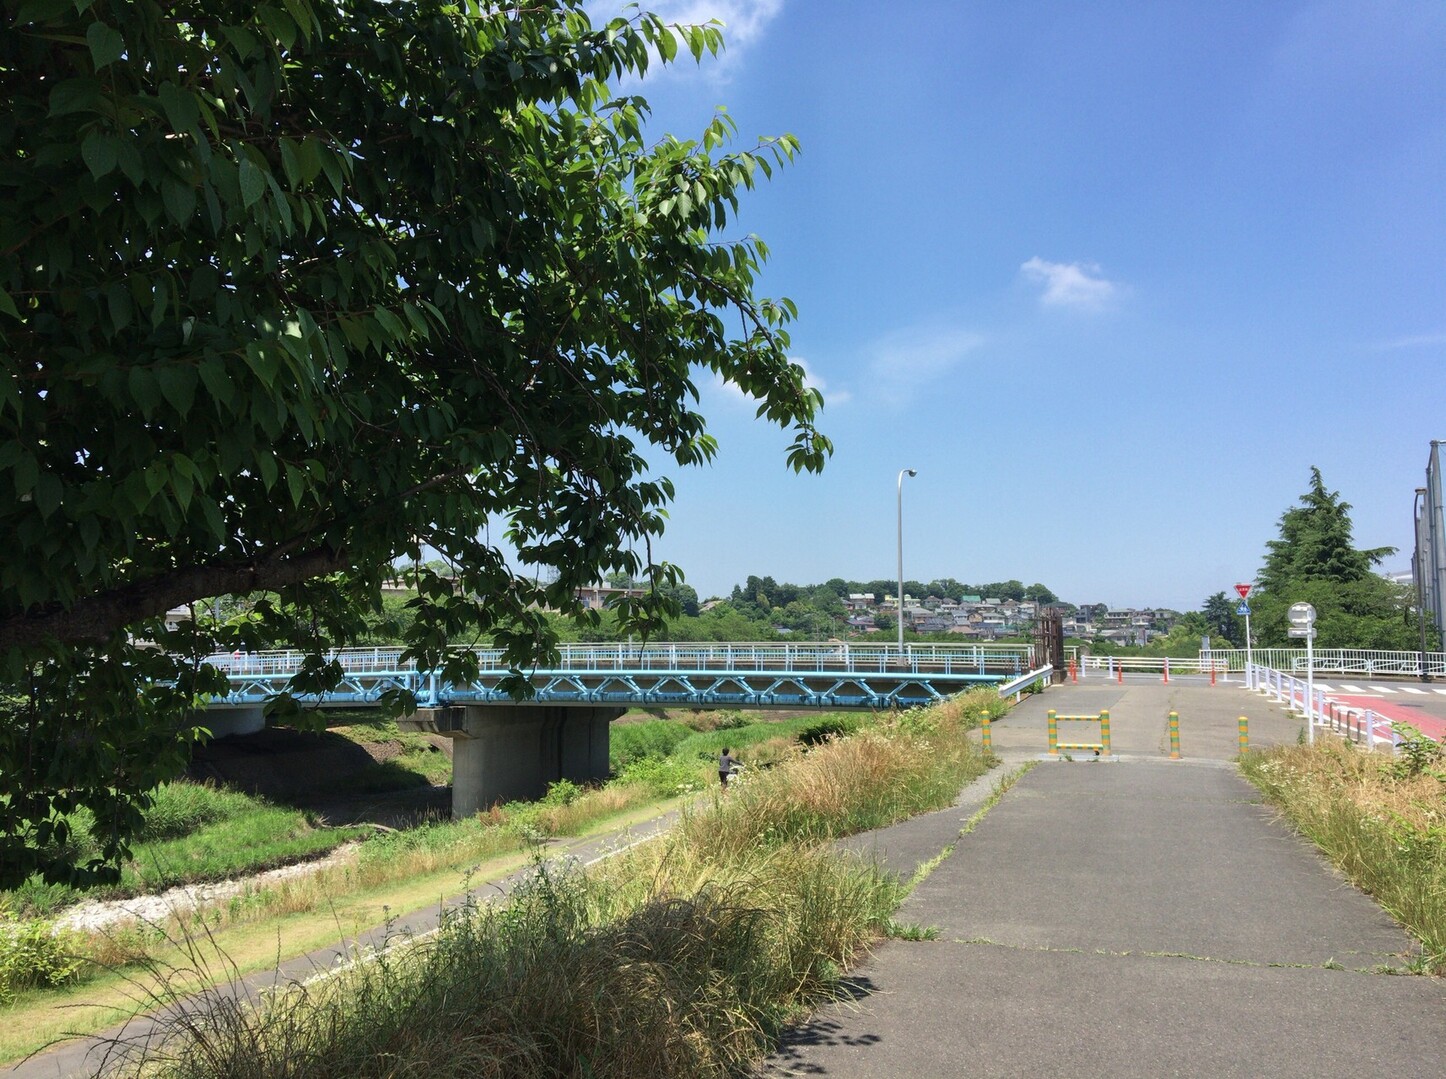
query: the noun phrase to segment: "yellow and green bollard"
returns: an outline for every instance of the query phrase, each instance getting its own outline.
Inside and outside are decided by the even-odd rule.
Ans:
[[[992,751],[991,717],[988,711],[983,711],[981,719],[981,737],[983,750],[987,753]]]
[[[1058,755],[1058,750],[1057,746],[1058,740],[1058,735],[1057,714],[1055,710],[1051,709],[1047,713],[1047,727],[1049,751],[1051,754]]]
[[[1248,720],[1246,716],[1242,715],[1238,717],[1238,733],[1239,751],[1242,755],[1248,751]]]
[[[1169,759],[1174,760],[1181,759],[1179,739],[1179,718],[1177,712],[1171,711],[1168,715],[1169,727],[1170,749]]]
[[[1107,757],[1111,755],[1110,742],[1111,744],[1110,725],[1110,712],[1106,709],[1100,712],[1100,725],[1102,749],[1102,754]]]

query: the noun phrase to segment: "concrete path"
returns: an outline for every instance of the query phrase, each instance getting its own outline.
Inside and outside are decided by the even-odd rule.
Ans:
[[[896,826],[876,850],[887,865],[903,873],[952,842],[955,850],[922,882],[898,914],[898,921],[936,928],[934,942],[887,942],[854,975],[854,999],[828,1008],[789,1035],[760,1076],[894,1077],[1301,1077],[1446,1074],[1440,1035],[1446,1012],[1446,980],[1398,975],[1418,953],[1415,943],[1375,903],[1345,882],[1267,808],[1234,768],[1237,715],[1247,714],[1254,742],[1294,742],[1301,724],[1236,686],[1060,686],[1027,701],[994,728],[994,743],[1009,767],[1037,759],[1045,743],[1045,711],[1091,713],[1110,707],[1117,763],[1041,761],[965,837],[944,839],[942,820],[926,818]],[[1180,712],[1182,761],[1168,761],[1167,713]]]

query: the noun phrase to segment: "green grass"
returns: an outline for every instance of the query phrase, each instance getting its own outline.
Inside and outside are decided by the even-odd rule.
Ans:
[[[1393,758],[1356,749],[1349,743],[1326,737],[1312,746],[1290,746],[1249,752],[1240,759],[1244,773],[1286,817],[1358,886],[1372,895],[1422,943],[1421,969],[1446,974],[1446,773],[1429,765],[1415,767],[1410,758]]]
[[[330,790],[378,792],[409,789],[425,785],[448,785],[451,780],[451,761],[448,754],[439,749],[423,734],[400,730],[395,719],[379,719],[374,712],[340,710],[327,716],[330,734],[340,736],[361,745],[394,742],[401,748],[398,755],[330,785]],[[318,789],[328,789],[325,784]]]
[[[120,882],[83,889],[31,880],[20,888],[0,894],[0,907],[22,917],[48,916],[86,898],[113,899],[158,891],[175,885],[220,880],[315,857],[367,833],[367,829],[319,827],[301,810],[278,806],[260,798],[206,784],[181,781],[161,785],[154,793],[155,806],[148,812],[140,841],[133,845],[131,859],[122,866]],[[72,820],[82,859],[93,847],[85,833],[89,826],[89,815],[81,811]]]
[[[541,837],[582,833],[597,822],[687,790],[715,789],[714,760],[725,742],[753,766],[720,809],[731,823],[707,841],[712,865],[726,863],[735,856],[722,853],[744,841],[736,822],[751,829],[755,822],[740,809],[761,792],[791,789],[803,806],[774,812],[775,827],[757,849],[775,859],[794,846],[809,847],[821,837],[880,824],[951,799],[963,774],[959,752],[939,753],[939,739],[963,743],[959,732],[975,723],[981,704],[957,701],[929,712],[847,719],[882,728],[863,739],[826,744],[806,754],[796,740],[800,732],[819,723],[818,716],[752,724],[730,714],[690,716],[669,739],[676,750],[670,757],[643,756],[603,789],[560,783],[539,803],[507,805],[464,821],[441,821],[370,838],[340,865],[277,887],[247,893],[205,916],[206,933],[233,926],[264,924],[264,919],[317,912],[356,889],[386,888],[394,882],[465,867],[519,849]],[[302,816],[237,794],[196,789],[170,793],[166,819],[195,822],[194,832],[147,847],[151,861],[133,866],[126,890],[145,890],[173,880],[232,875],[222,867],[229,852],[254,851],[272,864],[301,856],[325,842]],[[127,938],[91,941],[117,963],[149,962],[169,946]],[[910,761],[904,771],[920,767],[923,778],[903,779],[897,763],[879,770],[880,748],[891,744]],[[384,740],[398,732],[384,724],[372,723],[351,728],[356,741]],[[809,775],[829,773],[828,781],[800,778],[800,762],[811,762]],[[836,757],[846,745],[857,759],[845,766]],[[158,824],[160,833],[180,831],[182,824]],[[848,792],[837,807],[822,805],[840,792]],[[983,758],[976,754],[967,768],[983,768]],[[893,882],[874,883],[865,888],[894,888]],[[674,887],[669,896],[693,891]],[[730,888],[737,874],[725,874]],[[714,870],[699,869],[701,880]],[[866,769],[874,778],[859,781]]]
[[[906,886],[858,857],[835,852],[825,839],[950,803],[961,785],[991,763],[962,734],[972,723],[971,706],[956,704],[896,719],[850,738],[791,755],[687,812],[666,840],[635,846],[589,873],[538,866],[530,882],[503,905],[469,904],[447,917],[440,932],[418,945],[398,944],[332,978],[270,998],[260,1012],[250,1012],[217,995],[171,1013],[171,1040],[152,1074],[179,1079],[225,1076],[365,1077],[410,1074],[442,1077],[721,1077],[745,1074],[785,1021],[839,992],[842,974],[878,936],[911,933],[891,920]]]

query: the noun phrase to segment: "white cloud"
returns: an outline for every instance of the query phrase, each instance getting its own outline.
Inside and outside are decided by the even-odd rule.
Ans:
[[[642,6],[669,24],[704,25],[716,20],[721,26],[724,48],[716,58],[705,56],[701,65],[695,65],[683,46],[674,63],[663,65],[654,49],[648,75],[649,80],[683,77],[701,77],[713,82],[726,82],[750,45],[761,39],[771,23],[782,11],[784,0],[652,0]],[[595,25],[623,12],[621,0],[610,0],[593,14]],[[637,80],[626,75],[618,83],[623,92],[634,92],[626,87]]]
[[[667,22],[694,25],[704,24],[714,20],[722,23],[726,43],[730,49],[746,46],[761,37],[768,25],[782,10],[784,0],[654,0],[648,7]]]
[[[1370,348],[1379,351],[1390,351],[1394,350],[1432,347],[1446,345],[1446,333],[1427,333],[1425,334],[1409,335],[1388,340],[1376,342]]]
[[[892,333],[876,341],[870,350],[869,373],[872,395],[883,403],[895,407],[907,404],[922,390],[946,376],[963,361],[967,354],[981,346],[984,340],[980,334],[955,326],[928,325],[909,327]]]
[[[852,394],[846,389],[829,389],[825,379],[813,369],[807,361],[797,356],[789,356],[790,361],[804,370],[804,383],[824,394],[826,407],[843,405],[851,400]],[[751,408],[757,408],[758,399],[746,394],[735,384],[723,380],[721,376],[714,373],[712,380],[715,389],[722,392],[728,399],[738,404],[746,404]]]
[[[1096,310],[1106,305],[1119,291],[1118,286],[1101,275],[1101,266],[1091,263],[1054,263],[1035,256],[1021,265],[1020,270],[1029,279],[1044,286],[1041,302],[1048,306],[1072,307],[1079,309]]]

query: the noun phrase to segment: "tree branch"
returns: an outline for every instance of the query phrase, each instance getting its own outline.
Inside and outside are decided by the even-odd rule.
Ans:
[[[278,554],[245,563],[212,563],[182,568],[160,576],[137,581],[85,598],[68,608],[51,605],[0,621],[0,650],[52,643],[74,645],[101,641],[119,629],[167,611],[202,596],[274,590],[340,570],[347,565],[346,551],[322,546],[289,558]]]

